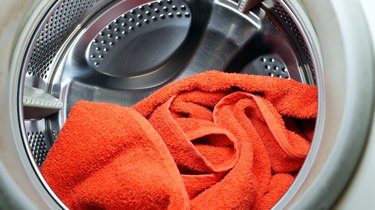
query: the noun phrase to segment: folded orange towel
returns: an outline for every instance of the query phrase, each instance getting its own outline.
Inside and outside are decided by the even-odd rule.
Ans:
[[[115,105],[82,101],[77,103],[72,109],[69,117],[41,169],[46,181],[67,206],[74,209],[269,209],[276,203],[291,185],[309,150],[317,109],[317,92],[315,87],[301,84],[291,80],[259,76],[233,74],[211,71],[187,78],[168,85],[132,107],[132,109]]]

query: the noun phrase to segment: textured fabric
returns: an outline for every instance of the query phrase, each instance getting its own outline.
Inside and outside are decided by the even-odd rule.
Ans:
[[[309,149],[314,127],[317,110],[317,91],[315,87],[301,84],[291,80],[259,76],[225,73],[214,71],[209,71],[176,82],[166,86],[131,108],[116,105],[83,101],[77,103],[73,108],[59,136],[49,153],[41,169],[42,173],[51,187],[67,206],[73,209],[270,209],[288,189],[302,165]]]

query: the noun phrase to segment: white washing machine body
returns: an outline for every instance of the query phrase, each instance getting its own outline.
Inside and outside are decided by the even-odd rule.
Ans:
[[[375,160],[375,116],[374,112],[375,86],[375,16],[371,9],[375,7],[375,3],[370,0],[284,0],[279,3],[287,5],[289,9],[301,23],[301,30],[313,31],[305,40],[312,44],[311,53],[316,59],[316,70],[320,104],[314,141],[308,157],[298,177],[284,197],[275,205],[274,209],[326,209],[330,208],[343,209],[375,209],[375,180],[375,168],[372,164]],[[45,12],[53,5],[54,1],[42,0],[0,0],[0,7],[0,162],[0,209],[54,209],[65,208],[64,204],[55,196],[43,179],[33,158],[23,142],[23,129],[19,121],[20,98],[23,92],[19,89],[23,58],[36,29]],[[81,29],[79,24],[76,31]]]
[[[372,122],[371,129],[369,136],[368,141],[365,147],[361,158],[359,162],[351,179],[346,187],[345,191],[340,197],[337,202],[336,207],[338,209],[346,210],[357,209],[375,209],[375,199],[373,199],[375,192],[375,181],[373,177],[375,177],[375,168],[373,164],[375,160],[375,122]],[[375,2],[368,0],[361,1],[365,15],[366,14],[369,30],[371,34],[373,42],[372,41],[373,49],[375,49],[375,14],[372,10],[372,8],[375,8]],[[375,114],[372,118],[375,119]]]

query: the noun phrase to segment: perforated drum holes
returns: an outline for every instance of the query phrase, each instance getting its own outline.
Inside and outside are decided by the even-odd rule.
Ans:
[[[258,58],[257,61],[258,64],[263,65],[264,71],[265,71],[265,75],[272,76],[272,77],[285,78],[289,79],[290,77],[288,70],[285,64],[280,59],[273,57],[267,56],[263,56],[265,57]]]
[[[302,49],[304,56],[308,65],[310,69],[310,75],[311,73],[314,81],[316,78],[313,62],[307,46],[303,37],[300,31],[297,27],[295,23],[290,16],[279,2],[275,2],[277,3],[274,6],[272,12],[273,10],[274,15],[280,17],[277,19],[281,20],[281,24],[282,22],[288,30],[294,34],[294,37],[298,43],[298,47]]]
[[[112,49],[116,48],[120,42],[124,42],[130,34],[137,32],[138,36],[142,37],[142,30],[148,30],[144,28],[150,25],[154,27],[170,27],[169,24],[176,24],[175,20],[189,19],[191,15],[189,8],[183,1],[177,0],[165,0],[161,1],[157,1],[142,5],[127,12],[119,16],[101,30],[91,42],[90,50],[89,51],[90,57],[89,61],[94,68],[101,72],[112,72],[108,70],[108,66],[103,65],[103,62],[111,55]],[[156,25],[157,22],[160,25]]]
[[[39,36],[35,39],[31,54],[29,60],[27,64],[27,74],[45,79],[47,78],[50,72],[50,65],[55,57],[57,52],[60,48],[62,44],[74,29],[77,25],[77,23],[86,11],[90,9],[94,4],[99,2],[102,0],[66,0],[60,2],[50,17],[39,30]]]
[[[45,135],[43,131],[30,131],[32,132],[27,132],[27,137],[30,148],[36,162],[38,166],[41,166],[46,157],[48,150],[47,151],[46,140]]]

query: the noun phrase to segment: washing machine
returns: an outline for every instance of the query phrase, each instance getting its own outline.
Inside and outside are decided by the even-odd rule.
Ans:
[[[319,105],[314,137],[310,151],[303,166],[291,187],[273,208],[278,209],[375,209],[375,166],[375,126],[374,122],[375,76],[375,58],[374,53],[375,27],[374,2],[370,0],[249,0],[160,0],[0,0],[0,209],[62,209],[67,208],[49,187],[39,170],[62,127],[72,105],[79,100],[100,101],[130,106],[169,82],[210,69],[286,78],[317,86]]]

